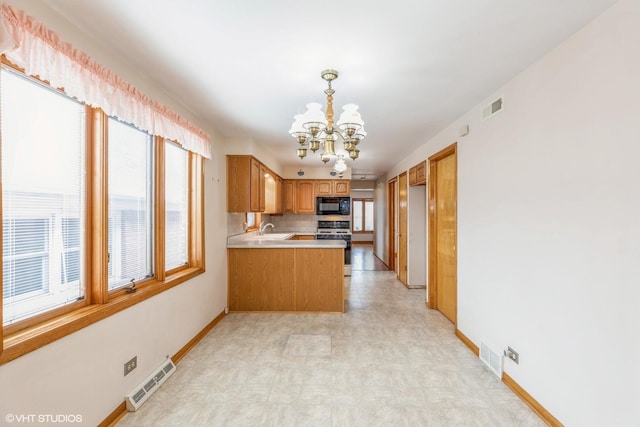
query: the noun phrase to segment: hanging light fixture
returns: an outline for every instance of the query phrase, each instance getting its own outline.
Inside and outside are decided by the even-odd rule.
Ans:
[[[347,166],[343,156],[339,156],[338,161],[337,159],[335,163],[333,169],[337,172],[341,174],[342,174],[347,170]]]
[[[327,97],[326,115],[321,111],[322,105],[318,103],[307,104],[307,111],[303,114],[295,115],[289,134],[298,141],[297,155],[302,159],[306,156],[309,149],[314,153],[322,147],[320,158],[322,162],[326,163],[337,157],[335,150],[336,135],[342,140],[344,149],[348,152],[350,158],[354,160],[358,158],[360,150],[356,147],[367,134],[364,130],[364,123],[358,111],[359,106],[352,104],[345,105],[335,128],[334,125],[333,96],[335,92],[332,88],[332,81],[338,78],[338,71],[329,69],[322,71],[321,76],[328,84],[328,88],[324,91]],[[345,167],[342,173],[346,170],[344,159],[340,158]]]

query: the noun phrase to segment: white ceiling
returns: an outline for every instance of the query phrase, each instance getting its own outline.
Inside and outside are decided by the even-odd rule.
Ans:
[[[318,154],[299,161],[295,153],[296,141],[287,134],[294,114],[303,113],[306,102],[324,102],[325,83],[320,77],[321,70],[334,67],[341,75],[334,83],[336,116],[345,103],[358,103],[369,136],[360,144],[361,156],[353,165],[353,175],[378,176],[573,33],[615,2],[610,0],[402,0],[379,2],[368,0],[327,0],[314,2],[286,0],[44,0],[50,6],[155,81],[201,119],[229,138],[248,138],[276,149],[282,166],[321,166]]]

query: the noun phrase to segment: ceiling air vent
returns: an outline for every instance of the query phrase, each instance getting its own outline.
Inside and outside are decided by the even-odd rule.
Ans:
[[[482,109],[482,121],[486,120],[490,118],[499,112],[503,110],[503,99],[504,98],[500,97],[489,104]]]

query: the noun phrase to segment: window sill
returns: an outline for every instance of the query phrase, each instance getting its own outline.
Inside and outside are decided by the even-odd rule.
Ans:
[[[170,275],[163,281],[157,281],[137,290],[135,293],[118,295],[105,304],[97,304],[89,305],[9,335],[5,336],[0,355],[0,365],[4,364],[21,356],[37,349],[110,316],[193,278],[203,273],[205,269],[198,267],[189,267]]]

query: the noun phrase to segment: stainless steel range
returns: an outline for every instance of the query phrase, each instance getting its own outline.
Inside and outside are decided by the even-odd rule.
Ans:
[[[316,235],[316,240],[344,240],[346,243],[346,247],[344,252],[345,256],[345,275],[351,275],[351,238],[350,221],[318,221]]]

